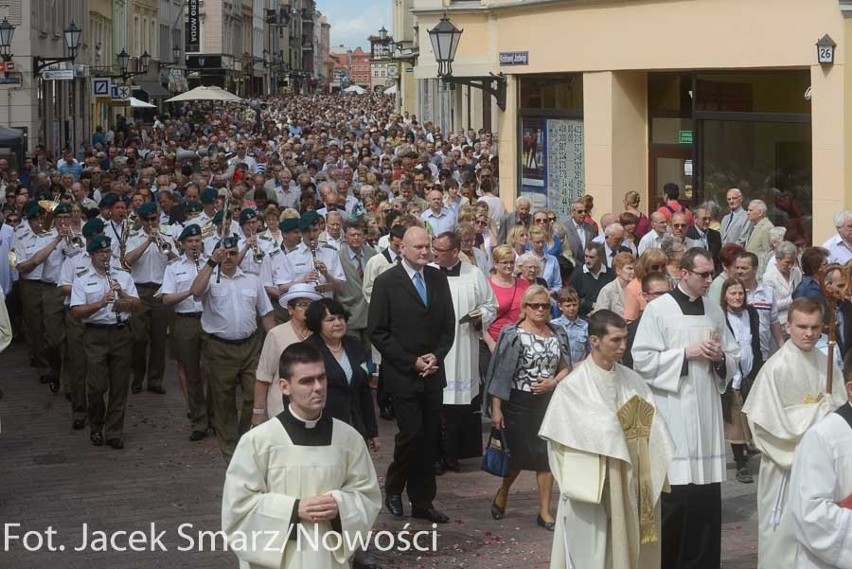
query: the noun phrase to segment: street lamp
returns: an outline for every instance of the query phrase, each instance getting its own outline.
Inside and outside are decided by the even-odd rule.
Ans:
[[[438,67],[438,76],[445,83],[465,85],[483,90],[495,97],[497,105],[501,110],[505,111],[506,93],[506,80],[503,74],[492,74],[488,76],[468,77],[455,77],[452,73],[452,66],[460,41],[463,31],[450,22],[446,14],[433,29],[428,32]]]
[[[0,25],[0,56],[6,62],[12,61],[13,55],[10,50],[15,28],[12,24],[8,22],[7,18],[4,17]]]
[[[117,55],[116,57],[121,79],[125,82],[132,77],[146,74],[149,68],[150,56],[146,50],[138,59],[139,63],[139,69],[136,71],[128,71],[128,65],[130,56],[124,48]]]
[[[34,59],[34,74],[38,75],[40,71],[47,67],[57,63],[69,61],[72,62],[76,59],[77,52],[81,44],[82,30],[73,22],[63,30],[63,35],[66,49],[69,55],[62,57],[44,58],[37,56]]]
[[[182,51],[179,44],[175,43],[172,49],[173,59],[175,65],[177,66],[180,64],[180,60]]]

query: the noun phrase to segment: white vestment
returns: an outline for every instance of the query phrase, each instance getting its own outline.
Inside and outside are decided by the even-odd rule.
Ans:
[[[279,418],[272,418],[242,436],[228,468],[223,492],[222,513],[222,526],[229,539],[229,545],[239,558],[241,569],[333,569],[349,567],[349,559],[354,552],[349,545],[356,540],[359,532],[366,541],[366,533],[371,529],[381,507],[381,495],[375,470],[362,436],[350,426],[334,418],[330,446],[304,446],[295,444]],[[320,546],[315,549],[308,539],[302,539],[300,549],[296,540],[288,540],[288,532],[297,533],[297,529],[290,526],[297,500],[330,493],[337,503],[343,536],[339,548],[329,551],[322,547],[323,535],[333,530],[330,522],[321,522],[316,526],[303,524],[304,532],[313,539],[315,530],[319,537]],[[257,550],[251,547],[252,535],[259,535]],[[325,543],[338,544],[337,539],[326,539]],[[242,545],[237,541],[244,538],[248,545]]]
[[[674,440],[676,449],[668,474],[670,484],[676,485],[720,483],[726,479],[726,455],[723,420],[720,396],[738,368],[739,346],[725,323],[725,316],[717,303],[703,300],[704,316],[685,316],[677,300],[669,293],[648,304],[641,318],[632,349],[635,370],[647,381],[655,397],[655,404]],[[711,332],[720,336],[725,359],[725,377],[719,376],[708,359],[687,360],[687,375],[682,375],[686,346],[709,339]]]
[[[618,363],[609,372],[598,367],[590,356],[556,387],[538,435],[547,440],[550,468],[559,486],[560,494],[550,569],[650,569],[660,567],[660,494],[667,485],[665,476],[675,448],[663,420],[654,410],[654,400],[651,391],[639,375]],[[619,417],[619,411],[629,407],[634,398],[641,399],[644,412],[638,418],[638,422],[646,431],[642,441],[631,441]],[[647,454],[635,448],[632,454],[629,446],[635,443],[647,446]],[[640,483],[640,471],[646,479]],[[640,464],[643,457],[647,464]]]
[[[469,404],[479,393],[480,372],[479,367],[479,335],[470,323],[460,324],[459,319],[477,308],[482,314],[483,327],[487,329],[496,314],[496,300],[493,290],[480,270],[467,262],[460,262],[460,276],[448,276],[448,280],[456,316],[455,333],[454,342],[444,361],[447,384],[443,391],[443,404],[464,405]]]
[[[852,493],[852,429],[844,418],[836,413],[832,413],[811,428],[802,439],[796,451],[790,482],[789,505],[790,516],[797,542],[795,564],[786,564],[797,569],[852,569],[852,510],[838,506],[840,502],[848,499]]]
[[[816,349],[806,352],[798,348],[792,341],[788,341],[767,361],[758,374],[743,409],[747,416],[756,446],[762,451],[757,494],[759,528],[758,551],[758,567],[769,569],[791,566],[795,554],[796,544],[786,504],[789,479],[795,450],[805,432],[818,421],[846,401],[842,374],[835,364],[833,379],[833,395],[827,398],[824,393],[826,381],[827,357]]]

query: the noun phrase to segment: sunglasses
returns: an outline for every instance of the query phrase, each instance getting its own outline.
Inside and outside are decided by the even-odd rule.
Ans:
[[[548,219],[544,218],[538,218],[533,221],[537,224],[544,224],[548,222]]]
[[[534,310],[545,310],[550,308],[550,303],[529,303],[525,306]]]
[[[652,272],[657,272],[661,271],[666,268],[664,264],[655,264],[653,265],[649,265],[649,270]]]
[[[474,223],[478,226],[485,226],[489,223],[487,222],[488,221],[478,220]]]
[[[686,228],[687,226],[687,224],[672,224],[672,227],[675,228]]]
[[[548,221],[550,222],[554,222],[556,221],[556,217],[548,217]]]

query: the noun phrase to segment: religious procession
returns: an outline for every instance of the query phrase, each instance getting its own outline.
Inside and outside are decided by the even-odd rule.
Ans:
[[[647,210],[634,190],[624,194],[623,211],[595,216],[594,195],[580,196],[566,211],[534,206],[527,196],[508,200],[500,191],[498,145],[490,131],[443,132],[435,124],[392,111],[392,99],[377,94],[350,98],[343,107],[334,96],[314,95],[267,100],[255,113],[224,103],[182,105],[149,127],[122,121],[86,146],[81,156],[38,148],[17,171],[0,161],[5,199],[2,228],[3,348],[19,338],[33,372],[16,381],[39,382],[69,426],[95,446],[121,451],[136,438],[125,417],[134,397],[164,397],[177,390],[186,412],[182,431],[168,434],[197,444],[212,436],[226,467],[220,527],[229,538],[277,530],[272,548],[234,550],[247,567],[381,567],[368,547],[298,548],[289,531],[296,526],[353,535],[371,531],[383,507],[392,520],[423,520],[438,528],[452,520],[441,508],[441,481],[479,467],[495,477],[493,497],[480,505],[496,521],[513,513],[512,485],[523,470],[534,473],[536,507],[526,514],[548,537],[547,565],[552,568],[722,567],[722,487],[732,455],[737,484],[757,484],[757,567],[852,567],[850,531],[852,347],[852,211],[836,213],[836,234],[819,248],[790,242],[766,202],[732,186],[721,204],[687,205],[677,184],[666,183],[664,200]],[[395,435],[381,490],[374,461],[384,420]],[[0,386],[15,398],[18,387],[7,378]],[[188,118],[201,111],[208,118],[199,125]]]

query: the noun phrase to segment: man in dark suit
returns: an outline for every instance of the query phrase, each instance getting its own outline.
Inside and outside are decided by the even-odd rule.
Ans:
[[[570,219],[563,219],[562,222],[566,230],[566,237],[567,243],[574,261],[575,267],[579,267],[583,262],[584,258],[584,247],[596,237],[594,230],[589,225],[585,223],[586,213],[585,205],[582,202],[578,201],[572,204],[571,210]]]
[[[722,241],[720,232],[710,228],[711,216],[709,209],[703,206],[696,208],[694,215],[694,225],[690,227],[686,234],[687,240],[686,247],[689,248],[698,246],[708,250],[710,252],[714,262],[716,274],[719,274],[722,270],[721,261],[719,255],[722,245]]]
[[[531,210],[531,201],[525,197],[521,197],[516,200],[515,211],[506,213],[501,220],[498,232],[498,238],[499,244],[505,243],[509,232],[511,228],[517,225],[522,225],[529,229],[531,224],[532,218],[530,214]]]
[[[394,458],[387,471],[385,505],[394,516],[403,516],[401,494],[406,488],[412,507],[412,516],[436,523],[447,523],[449,518],[433,506],[437,486],[433,465],[437,458],[437,447],[444,388],[446,383],[443,361],[453,344],[456,318],[447,277],[438,269],[428,266],[431,256],[429,236],[423,227],[411,227],[405,233],[401,252],[403,260],[376,278],[371,295],[368,320],[368,331],[373,344],[381,354],[386,389],[393,397],[393,406],[399,429],[395,441]]]
[[[622,225],[616,222],[609,225],[604,229],[604,261],[606,266],[611,269],[613,268],[612,264],[616,255],[621,252],[634,253],[629,247],[623,245],[625,231]]]
[[[584,264],[573,272],[570,281],[571,287],[577,291],[580,299],[580,309],[579,313],[582,318],[586,318],[593,308],[601,289],[615,278],[614,271],[608,268],[603,261],[604,255],[604,246],[599,243],[589,242],[584,249]]]

